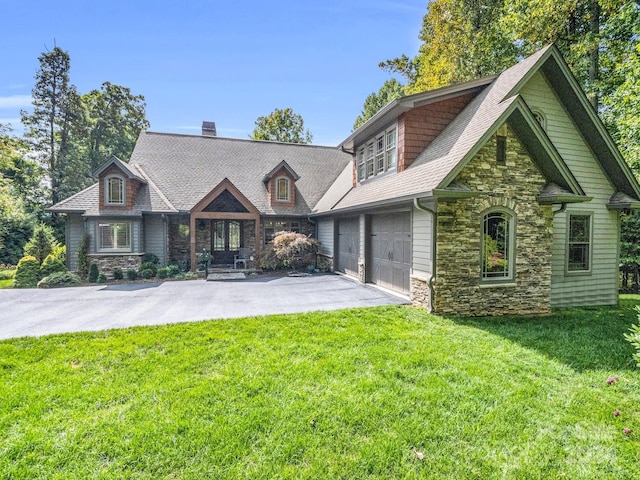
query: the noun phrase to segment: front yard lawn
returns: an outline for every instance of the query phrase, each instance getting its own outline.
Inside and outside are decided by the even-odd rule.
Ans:
[[[573,309],[538,318],[460,319],[438,317],[404,306],[218,321],[0,341],[0,479],[74,479],[335,478],[618,479],[640,479],[640,371],[632,360],[633,349],[622,336],[636,319],[633,307],[640,297],[627,296],[618,308]]]

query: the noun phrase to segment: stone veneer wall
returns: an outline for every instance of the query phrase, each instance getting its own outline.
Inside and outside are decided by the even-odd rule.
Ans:
[[[139,254],[112,254],[88,255],[89,264],[94,263],[97,265],[99,272],[103,273],[109,278],[113,278],[113,271],[118,268],[126,275],[126,271],[130,269],[138,270],[142,262],[143,253]]]
[[[189,215],[170,215],[168,219],[168,263],[181,265],[185,266],[190,260],[190,235],[182,235],[180,232],[180,224],[185,225],[189,228]]]
[[[507,136],[507,158],[505,167],[496,164],[496,143],[495,135],[467,165],[458,176],[456,180],[481,193],[478,197],[438,203],[437,248],[437,265],[435,287],[434,311],[440,314],[469,315],[473,316],[515,314],[537,314],[550,312],[552,235],[553,215],[551,206],[540,206],[535,198],[546,182],[510,128]],[[515,214],[515,277],[512,286],[481,283],[480,278],[482,215],[485,210],[495,205],[511,209]]]
[[[413,275],[410,278],[410,298],[413,305],[424,309],[428,311],[432,311],[432,305],[431,290],[427,280]]]

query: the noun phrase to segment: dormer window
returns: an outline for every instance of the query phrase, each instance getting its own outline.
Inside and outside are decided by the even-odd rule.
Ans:
[[[105,179],[105,203],[109,205],[125,205],[125,183],[124,179],[118,176],[110,176]]]
[[[287,177],[279,177],[275,179],[276,189],[276,201],[283,202],[290,202],[290,179]]]
[[[395,125],[378,134],[362,144],[356,151],[356,159],[358,180],[361,181],[366,179],[396,168],[397,160],[397,130]]]

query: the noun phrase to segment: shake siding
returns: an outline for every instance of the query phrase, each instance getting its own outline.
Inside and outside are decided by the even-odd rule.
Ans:
[[[554,240],[553,244],[551,300],[552,307],[578,305],[595,305],[616,304],[618,300],[618,263],[619,225],[617,212],[607,210],[606,205],[615,190],[600,167],[592,152],[542,75],[539,71],[521,90],[522,97],[533,110],[541,110],[546,119],[546,130],[549,137],[588,196],[593,197],[590,202],[568,205],[566,211],[555,215],[554,220]],[[567,217],[572,213],[592,213],[592,242],[591,273],[587,275],[567,275],[565,265],[567,249]]]
[[[317,224],[317,239],[320,241],[321,245],[320,253],[329,257],[334,257],[334,218],[328,218],[326,219],[320,219]]]
[[[414,208],[412,218],[412,253],[413,257],[412,268],[412,274],[417,276],[426,277],[430,276],[433,271],[433,255],[432,251],[433,243],[433,218],[432,214]]]
[[[144,229],[145,253],[152,253],[158,256],[160,264],[167,264],[167,233],[166,224],[163,218],[159,215],[144,216]]]
[[[78,265],[78,261],[77,257],[81,240],[84,233],[84,221],[80,214],[67,214],[66,236],[67,235],[66,243],[67,253],[66,251],[67,266],[70,271],[77,271]]]

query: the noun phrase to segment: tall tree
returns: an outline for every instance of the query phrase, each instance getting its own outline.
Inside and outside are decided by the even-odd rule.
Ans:
[[[355,120],[353,129],[355,130],[365,123],[370,118],[391,101],[404,95],[402,84],[394,78],[386,81],[377,93],[371,93],[365,100],[361,114]]]
[[[93,90],[87,94],[82,96],[82,103],[87,113],[88,129],[88,154],[92,172],[112,155],[117,155],[121,160],[128,161],[140,132],[150,126],[145,113],[146,103],[143,95],[134,95],[129,88],[108,82],[104,82],[99,90]]]
[[[291,108],[275,109],[272,113],[267,116],[258,117],[255,123],[255,128],[253,132],[249,137],[254,140],[265,140],[291,143],[308,144],[312,142],[312,135],[309,130],[304,128],[304,122],[302,116],[293,112]]]
[[[419,37],[422,43],[417,56],[411,59],[405,55],[380,63],[381,68],[402,74],[407,80],[406,93],[414,93],[497,73],[517,60],[518,51],[501,22],[505,0],[432,0],[428,5]]]
[[[39,60],[40,66],[35,76],[36,83],[32,91],[33,101],[33,113],[21,111],[22,122],[28,129],[26,137],[31,144],[34,150],[40,157],[49,179],[51,191],[50,202],[55,203],[61,199],[60,193],[69,151],[71,131],[80,117],[80,98],[75,87],[69,82],[70,59],[69,54],[56,46],[52,51],[48,51],[40,55]]]

